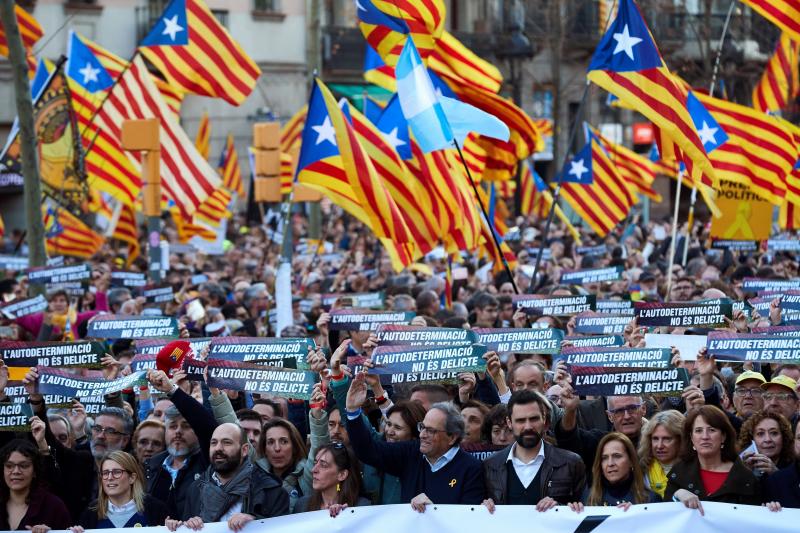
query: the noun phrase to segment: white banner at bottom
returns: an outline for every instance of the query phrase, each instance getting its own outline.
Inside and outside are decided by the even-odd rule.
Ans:
[[[627,512],[611,507],[587,507],[580,515],[565,507],[559,507],[540,513],[532,506],[498,506],[494,514],[490,514],[483,506],[463,506],[449,505],[429,506],[424,514],[414,512],[409,505],[372,506],[347,509],[334,519],[326,511],[310,512],[251,522],[243,529],[242,533],[317,533],[377,531],[381,533],[435,532],[444,533],[496,532],[501,533],[525,532],[572,533],[661,533],[671,532],[712,533],[743,531],[763,533],[780,533],[797,532],[800,521],[800,509],[787,509],[774,513],[763,507],[703,502],[704,516],[677,503],[666,503],[632,506]],[[105,533],[166,533],[165,527],[133,528],[131,532],[121,529],[103,529],[94,531]],[[202,533],[229,533],[226,523],[214,523],[203,526]],[[187,528],[181,527],[176,533],[191,533]]]

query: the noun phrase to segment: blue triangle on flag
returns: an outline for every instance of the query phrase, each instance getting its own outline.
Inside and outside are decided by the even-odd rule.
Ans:
[[[360,22],[368,24],[387,27],[389,30],[406,34],[410,31],[407,25],[403,19],[391,16],[387,14],[375,7],[371,0],[356,0],[355,3],[357,16]]]
[[[398,95],[395,93],[389,101],[375,124],[384,137],[394,148],[403,160],[411,159],[412,157],[408,124],[403,114]]]
[[[385,66],[385,63],[380,56],[377,51],[372,48],[367,42],[366,47],[363,72],[366,72]]]
[[[443,96],[457,100],[460,100],[454,91],[442,79],[429,68],[428,69],[428,73],[435,90],[438,95]]]
[[[592,141],[590,140],[572,159],[562,170],[563,176],[562,181],[566,183],[572,183],[588,185],[593,183],[592,156]]]
[[[37,64],[37,68],[34,77],[31,81],[30,87],[32,98],[35,100],[46,85],[47,82],[50,77],[50,73],[44,60],[40,58]]]
[[[185,0],[172,0],[167,6],[162,14],[148,34],[144,37],[139,46],[156,46],[187,45],[189,41],[189,32]]]
[[[547,185],[543,179],[535,170],[532,163],[530,166],[534,181],[535,189],[536,187],[537,192],[542,192],[548,189]]]
[[[689,91],[687,99],[687,109],[692,119],[694,126],[707,153],[710,153],[728,140],[728,136],[724,130],[711,114],[694,94],[692,91]]]
[[[637,7],[632,0],[620,0],[618,13],[616,18],[598,44],[589,66],[588,70],[602,70],[618,72],[630,72],[662,67],[663,61],[644,21]]]
[[[302,143],[297,168],[297,173],[313,163],[340,154],[333,125],[318,83],[315,82],[309,102],[305,124],[302,136]]]
[[[660,159],[660,155],[657,144],[654,142],[651,146],[651,148],[649,152],[648,157],[652,162],[658,162]]]
[[[82,87],[90,92],[95,92],[107,89],[112,86],[114,82],[111,76],[92,51],[81,39],[76,32],[70,32],[68,50],[68,59],[66,67],[67,75]]]

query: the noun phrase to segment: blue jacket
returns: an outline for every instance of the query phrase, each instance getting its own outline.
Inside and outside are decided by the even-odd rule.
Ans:
[[[773,501],[779,502],[783,507],[792,508],[800,508],[800,459],[791,465],[778,471],[766,478],[764,485],[764,500],[768,502]]]

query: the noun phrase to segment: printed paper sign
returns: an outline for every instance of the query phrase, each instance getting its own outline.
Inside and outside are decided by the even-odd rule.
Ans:
[[[91,269],[89,264],[85,264],[56,267],[40,267],[26,270],[29,283],[33,285],[51,284],[68,282],[72,282],[89,279],[91,275]]]
[[[336,293],[322,294],[322,307],[329,310],[333,305],[338,303],[340,307],[344,305],[349,308],[370,309],[382,309],[385,304],[385,293],[382,291],[378,292],[345,294]]]
[[[624,338],[620,335],[597,335],[595,336],[567,336],[564,340],[571,342],[574,347],[622,347],[625,342]]]
[[[760,327],[752,328],[751,333],[783,336],[800,337],[800,326],[770,326],[768,327]]]
[[[451,347],[420,347],[394,346],[378,347],[373,351],[372,360],[374,367],[368,370],[369,374],[384,375],[392,375],[392,383],[427,381],[434,381],[454,378],[459,372],[483,372],[486,368],[486,363],[483,357],[487,350],[483,345],[466,345]]]
[[[207,361],[208,385],[222,389],[274,395],[288,398],[310,400],[316,377],[316,373],[308,371],[296,370],[287,370],[265,367],[261,365],[216,359]]]
[[[759,246],[759,241],[745,240],[733,240],[719,239],[714,241],[713,239],[711,247],[714,249],[726,249],[738,252],[752,252],[758,250]]]
[[[616,281],[622,279],[623,266],[610,267],[597,269],[588,269],[564,272],[561,276],[560,283],[567,285],[580,285],[608,281]]]
[[[39,376],[37,392],[44,395],[50,394],[70,398],[76,397],[83,402],[83,398],[99,397],[133,387],[144,378],[145,372],[134,372],[126,376],[109,381],[101,377],[85,377],[77,376],[65,370],[48,367],[39,367]]]
[[[105,354],[104,344],[97,342],[82,341],[74,342],[35,342],[5,341],[0,343],[0,357],[8,367],[31,367],[35,366],[58,367],[68,367],[101,368],[100,360]]]
[[[671,360],[671,350],[662,348],[610,348],[600,349],[588,347],[570,347],[563,350],[557,359],[562,360],[569,366],[576,365],[597,367],[634,368],[638,367],[651,368],[668,368]]]
[[[753,333],[743,334],[719,331],[709,333],[707,341],[707,348],[709,355],[714,356],[719,361],[777,363],[800,363],[800,338],[786,336],[754,334]]]
[[[776,252],[779,251],[791,251],[795,252],[800,251],[800,239],[769,239],[767,242],[767,250]]]
[[[744,278],[742,282],[742,290],[747,292],[770,291],[800,290],[800,279],[795,278],[790,280],[774,279],[748,278]]]
[[[659,326],[682,327],[711,326],[725,324],[725,317],[730,319],[732,315],[732,305],[728,303],[724,304],[719,303],[713,304],[694,304],[682,302],[678,303],[645,302],[637,302],[634,307],[638,326]]]
[[[600,245],[592,246],[579,246],[575,249],[577,254],[583,256],[605,256],[608,252],[607,247],[604,243]]]
[[[158,304],[168,302],[174,300],[174,291],[172,285],[164,285],[162,286],[144,288],[143,294],[147,303],[154,304]]]
[[[313,338],[270,338],[248,337],[216,337],[211,340],[208,352],[208,360],[215,359],[257,364],[261,366],[266,366],[297,369],[307,369],[307,359],[309,350],[317,349]]]
[[[486,351],[505,352],[510,352],[522,354],[554,354],[559,352],[564,335],[563,330],[552,328],[541,329],[521,328],[477,328],[473,330],[478,334],[478,342],[486,347]]]
[[[375,331],[380,324],[408,324],[417,314],[413,312],[376,312],[362,311],[353,309],[331,310],[331,320],[329,326],[331,331]]]
[[[375,331],[380,346],[453,346],[467,344],[473,344],[479,341],[475,331],[461,328],[435,328],[388,324],[380,324]]]
[[[685,387],[689,384],[689,378],[686,369],[682,368],[654,369],[637,369],[582,366],[571,366],[570,372],[575,393],[582,396],[622,396],[646,394],[671,395],[680,395]]]
[[[25,432],[30,430],[30,419],[33,415],[31,405],[22,403],[0,403],[0,431],[11,432]]]
[[[594,312],[589,312],[576,316],[576,320],[575,333],[584,334],[619,335],[623,333],[625,328],[632,320],[630,316],[607,315]]]
[[[48,307],[48,303],[46,299],[42,294],[35,297],[24,299],[18,299],[8,303],[0,308],[0,312],[7,318],[12,320],[18,318],[45,311]]]
[[[679,350],[681,359],[685,361],[696,361],[699,350],[706,346],[707,337],[704,335],[655,334],[645,333],[645,343],[648,348],[669,348],[674,347]]]
[[[142,272],[126,271],[112,271],[111,276],[111,287],[126,287],[130,288],[143,287],[147,285],[146,274]]]
[[[88,325],[87,337],[111,339],[136,339],[166,337],[177,338],[179,333],[177,320],[172,317],[145,317],[129,316],[125,317],[114,315],[98,315],[91,319]]]
[[[22,271],[28,269],[28,257],[10,256],[4,255],[0,255],[0,270],[17,271]]]
[[[633,302],[629,300],[598,300],[596,303],[596,311],[600,313],[604,313],[617,315],[634,316],[634,311]]]
[[[537,315],[568,316],[577,314],[586,311],[594,310],[596,299],[595,295],[546,296],[532,295],[513,295],[512,301],[516,309],[522,310],[529,314]]]

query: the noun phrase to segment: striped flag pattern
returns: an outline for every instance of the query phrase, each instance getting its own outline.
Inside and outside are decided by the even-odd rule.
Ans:
[[[261,72],[258,66],[243,50],[239,44],[219,22],[202,0],[185,0],[185,5],[188,40],[188,45],[160,45],[140,47],[140,51],[164,76],[169,83],[183,92],[222,99],[233,105],[240,105],[249,95],[255,87]]]
[[[238,154],[235,147],[233,135],[229,134],[226,140],[226,144],[220,159],[220,164],[219,171],[222,177],[222,183],[225,188],[239,195],[239,197],[244,197],[245,194]]]
[[[36,72],[36,61],[32,54],[32,47],[43,37],[44,31],[36,19],[29,13],[19,5],[14,4],[14,7],[18,25],[22,40],[23,45],[28,55],[28,59],[29,69],[31,73]],[[8,57],[9,53],[8,44],[4,30],[0,24],[0,56]]]
[[[216,232],[204,224],[198,223],[190,219],[185,219],[178,209],[172,208],[170,212],[177,231],[178,241],[183,244],[187,243],[191,239],[196,236],[208,241],[212,242],[216,240]]]
[[[226,187],[221,187],[214,191],[199,207],[194,215],[195,220],[201,221],[215,228],[219,226],[222,220],[228,218],[232,215],[229,208],[232,198],[232,194]]]
[[[395,66],[407,36],[410,35],[422,59],[426,61],[433,51],[437,41],[443,33],[446,11],[444,0],[360,0],[356,4],[360,30],[369,44],[376,51],[388,66]]]
[[[211,133],[208,113],[204,112],[201,118],[195,140],[195,145],[199,153],[204,159],[208,160],[210,153],[210,135]]]
[[[800,95],[800,39],[794,41],[789,34],[783,32],[778,42],[775,51],[767,63],[764,73],[753,91],[752,96],[753,108],[764,112],[771,111],[779,111],[785,108]]]
[[[123,204],[118,220],[111,238],[119,240],[128,244],[128,253],[126,259],[127,266],[132,264],[141,252],[141,246],[139,241],[138,228],[135,215],[135,211],[133,206]]]
[[[554,201],[552,194],[547,188],[546,184],[540,179],[535,178],[531,169],[531,165],[527,161],[522,163],[520,184],[521,206],[521,213],[526,216],[533,216],[539,220],[544,220],[548,217],[550,209]],[[580,234],[563,211],[559,205],[555,205],[555,216],[563,223],[567,230],[573,237],[577,243],[581,243]]]
[[[590,130],[596,137],[623,179],[638,192],[657,202],[661,202],[662,198],[652,187],[656,177],[655,169],[652,162],[647,158],[621,145],[614,143],[602,136],[598,130],[589,126]]]
[[[796,41],[800,41],[800,0],[742,0],[742,2],[748,5],[792,37]]]
[[[502,87],[503,78],[498,68],[489,62],[479,57],[448,31],[444,31],[437,41],[428,63],[429,67],[435,72],[460,78],[477,89],[497,93]]]
[[[96,233],[83,222],[63,208],[52,208],[45,204],[42,208],[43,223],[46,228],[57,224],[61,230],[46,239],[46,250],[49,256],[66,255],[87,259],[98,253],[104,242],[103,237]]]

